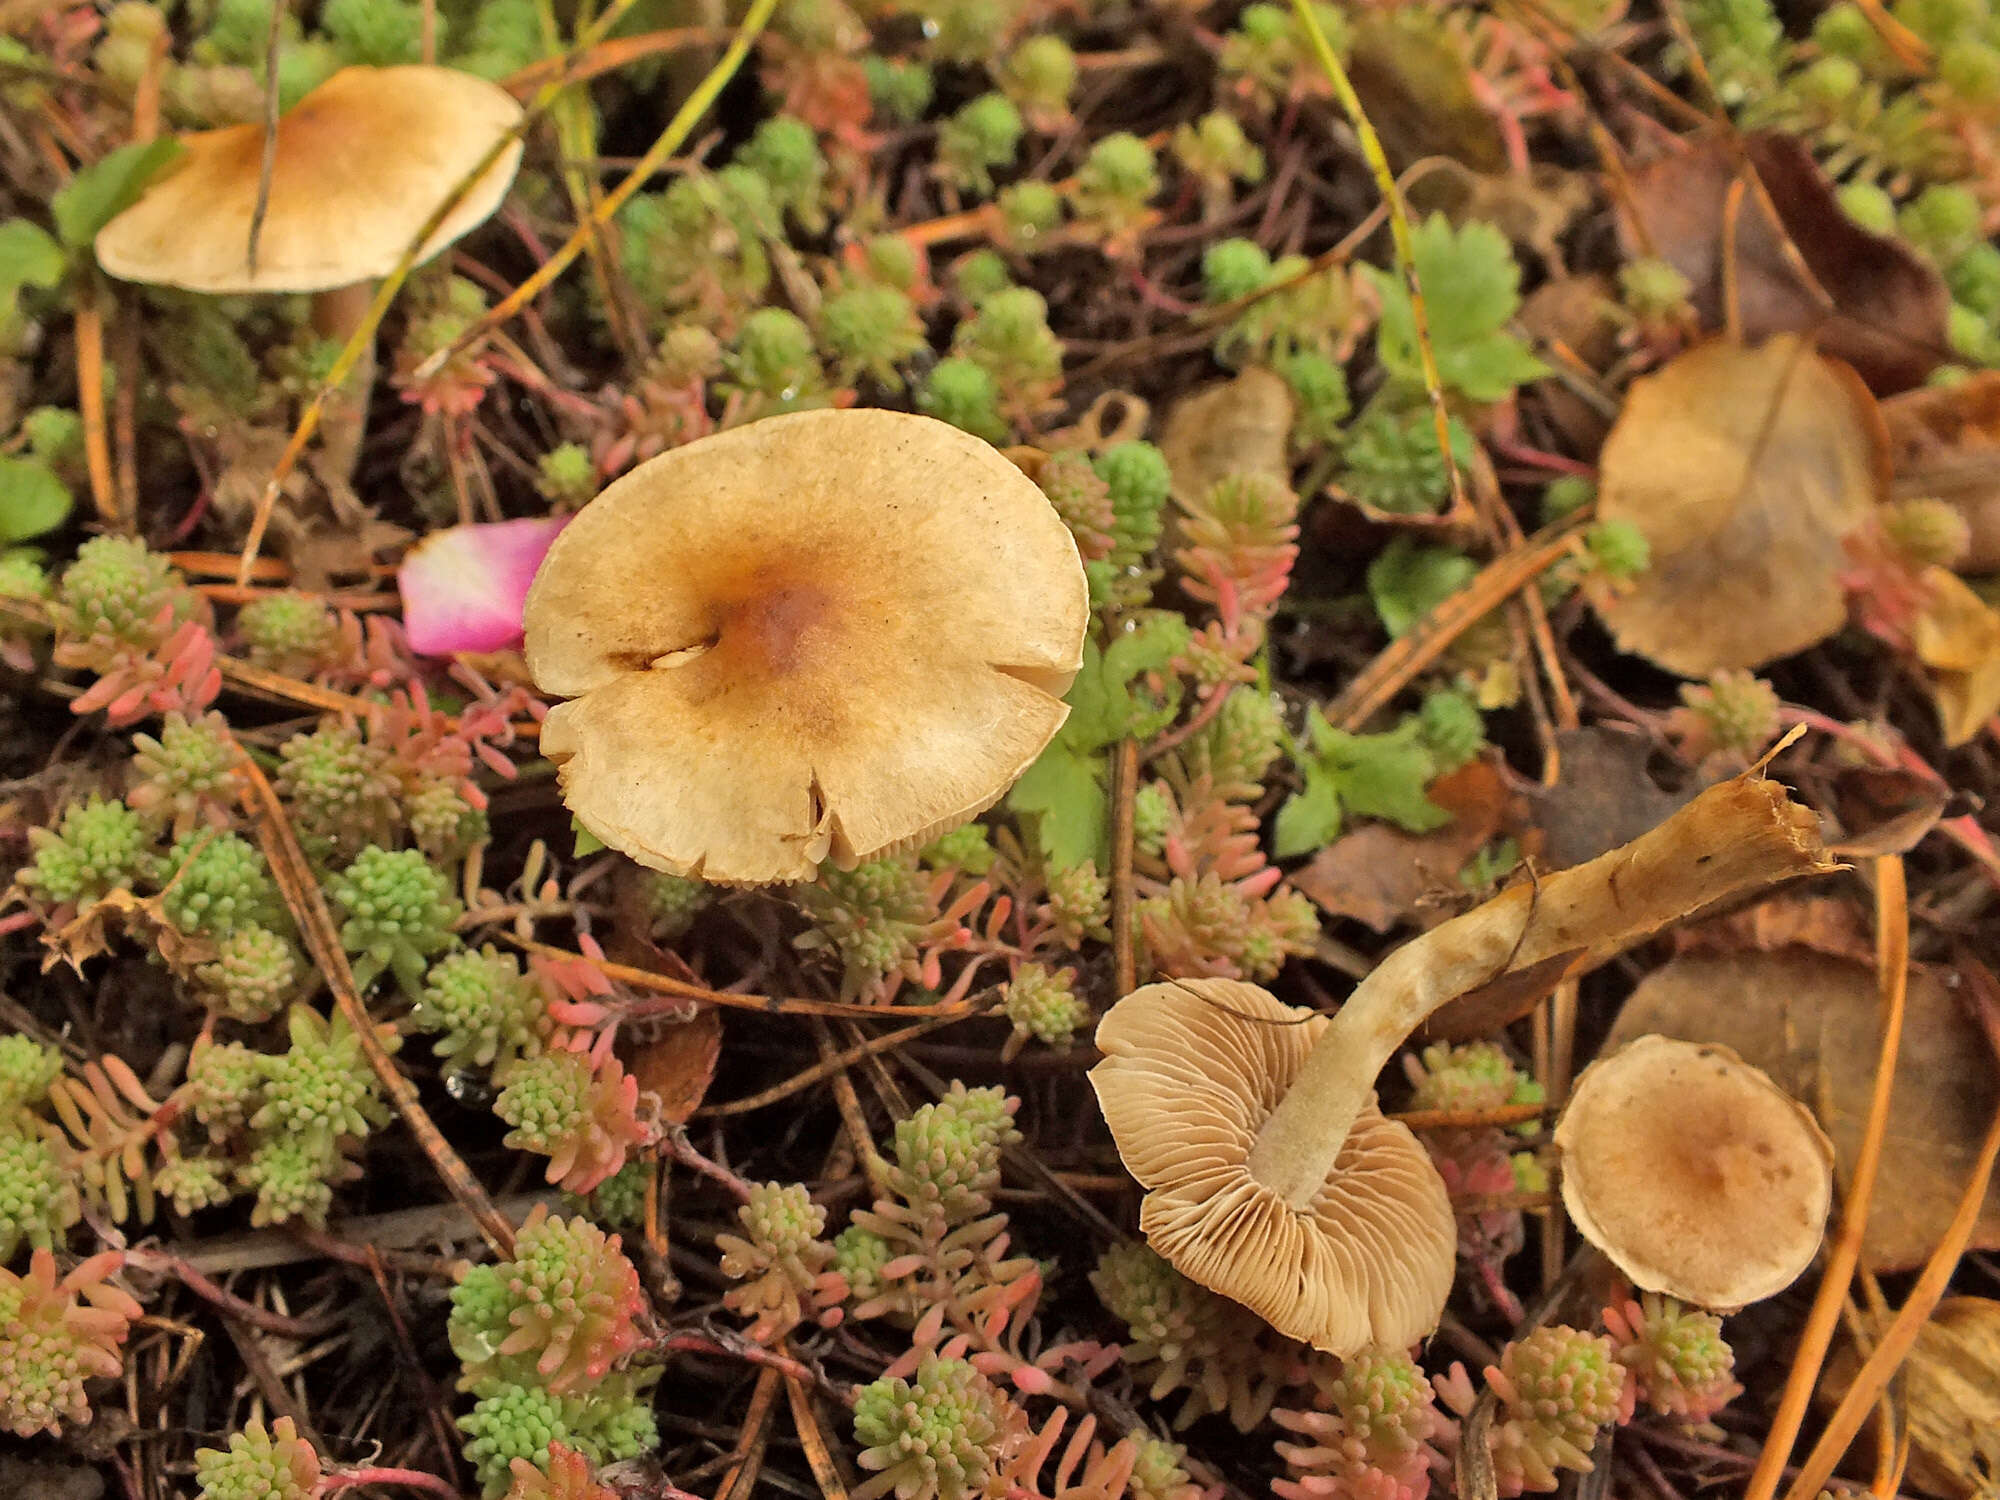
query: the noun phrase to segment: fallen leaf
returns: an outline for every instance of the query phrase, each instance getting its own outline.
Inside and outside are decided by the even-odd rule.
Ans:
[[[1453,899],[1467,894],[1455,879],[1460,869],[1490,840],[1522,831],[1526,804],[1509,790],[1496,769],[1486,761],[1476,761],[1429,784],[1429,800],[1453,815],[1452,823],[1427,834],[1413,834],[1386,823],[1368,822],[1337,839],[1291,876],[1291,883],[1331,915],[1353,918],[1380,934],[1430,908],[1441,916],[1450,914]]]
[[[1837,630],[1846,619],[1842,538],[1865,520],[1889,487],[1886,435],[1867,389],[1848,366],[1816,356],[1804,339],[1787,333],[1754,348],[1715,339],[1678,356],[1655,375],[1635,381],[1602,454],[1597,516],[1632,523],[1650,543],[1651,565],[1627,586],[1594,586],[1592,601],[1620,646],[1684,676],[1702,678],[1723,669],[1754,668],[1812,646]]]
[[[1944,568],[1930,567],[1922,575],[1925,595],[1913,623],[1912,644],[1917,658],[1929,669],[1928,680],[1947,745],[1957,746],[1971,741],[2000,709],[2000,615],[1955,574]]]
[[[1976,1297],[1945,1298],[1918,1332],[1915,1344],[1899,1371],[1896,1406],[1906,1424],[1912,1450],[1906,1476],[1909,1486],[1928,1493],[1963,1500],[1993,1496],[1995,1478],[2000,1475],[2000,1302]],[[1847,1342],[1829,1359],[1818,1398],[1828,1408],[1839,1401],[1850,1386],[1862,1354]],[[1862,1322],[1878,1338],[1892,1315],[1863,1312]]]
[[[1623,1008],[1604,1045],[1607,1052],[1647,1032],[1730,1047],[1812,1108],[1835,1145],[1841,1178],[1848,1176],[1863,1133],[1879,1050],[1880,1008],[1873,966],[1797,949],[1769,953],[1687,954],[1676,958],[1641,982]],[[1920,967],[1911,972],[1889,1124],[1862,1251],[1862,1264],[1873,1272],[1906,1269],[1922,1263],[1944,1234],[2000,1097],[2000,1082],[1984,1040],[1939,975]],[[2000,1248],[2000,1182],[1988,1194],[1970,1241],[1974,1249]]]
[[[1835,853],[1851,861],[1911,851],[1952,806],[1951,790],[1934,778],[1896,767],[1856,766],[1839,769],[1833,781],[1832,800],[1840,831]]]
[[[704,1100],[716,1069],[722,1037],[720,1013],[714,1006],[704,1006],[689,1020],[670,1025],[656,1037],[633,1048],[629,1070],[642,1091],[652,1091],[660,1100],[659,1118],[670,1125],[684,1125]]]
[[[2000,569],[2000,371],[1981,371],[1948,387],[1916,389],[1883,402],[1881,409],[1891,443],[1897,498],[1935,497],[1951,503],[1966,517],[1970,530],[1970,550],[1960,566],[1973,573]]]
[[[1207,385],[1175,403],[1166,419],[1159,445],[1169,465],[1174,496],[1191,504],[1202,499],[1215,482],[1235,474],[1267,474],[1290,484],[1288,443],[1296,405],[1286,381],[1268,369],[1252,366],[1230,380]]]
[[[1851,364],[1874,391],[1886,395],[1913,388],[1950,356],[1946,330],[1950,296],[1936,270],[1898,240],[1871,233],[1852,221],[1841,208],[1831,185],[1801,142],[1778,133],[1757,133],[1741,138],[1779,216],[1775,223],[1754,194],[1745,190],[1737,213],[1733,248],[1725,231],[1725,208],[1738,168],[1726,142],[1712,136],[1631,174],[1631,195],[1621,195],[1621,229],[1630,255],[1658,254],[1691,281],[1691,299],[1706,329],[1724,328],[1725,263],[1733,266],[1742,337],[1753,342],[1779,332],[1812,332],[1822,352]],[[1813,295],[1785,251],[1787,238],[1833,304],[1829,313]]]
[[[1838,897],[1779,897],[1774,897],[1675,932],[1670,936],[1677,951],[1686,953],[1769,952],[1795,947],[1859,962],[1872,962],[1873,935],[1854,902]]]
[[[1464,55],[1431,14],[1414,10],[1358,9],[1350,12],[1348,71],[1356,92],[1394,167],[1400,171],[1422,157],[1449,157],[1481,172],[1501,172],[1507,164],[1505,144],[1494,116],[1479,102]]]
[[[1606,370],[1619,354],[1619,337],[1624,320],[1610,280],[1602,275],[1553,276],[1527,295],[1516,320],[1557,369],[1575,369],[1577,363],[1593,374]],[[1533,387],[1532,398],[1569,440],[1579,456],[1593,457],[1601,446],[1612,421],[1606,410],[1584,399],[1561,380],[1545,380]]]
[[[1655,780],[1649,768],[1655,747],[1643,736],[1604,725],[1558,733],[1559,776],[1554,786],[1532,793],[1535,823],[1541,833],[1544,868],[1561,869],[1580,864],[1641,835],[1691,800],[1703,788],[1696,782],[1671,790]]]
[[[1578,949],[1557,953],[1524,968],[1508,971],[1493,980],[1452,999],[1424,1020],[1413,1034],[1413,1040],[1425,1043],[1439,1041],[1455,1043],[1490,1038],[1498,1031],[1533,1012],[1566,979],[1584,968],[1589,957],[1587,950]]]

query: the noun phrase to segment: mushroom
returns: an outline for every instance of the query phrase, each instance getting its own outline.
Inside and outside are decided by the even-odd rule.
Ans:
[[[1710,788],[1649,833],[1588,863],[1522,883],[1402,947],[1377,966],[1310,1041],[1292,1038],[1302,1057],[1275,1051],[1272,1022],[1211,1003],[1195,1025],[1180,985],[1143,987],[1114,1004],[1097,1030],[1106,1057],[1091,1073],[1121,1155],[1149,1192],[1141,1213],[1150,1242],[1184,1274],[1263,1313],[1280,1331],[1342,1356],[1370,1342],[1408,1342],[1413,1336],[1405,1305],[1357,1316],[1340,1311],[1315,1281],[1325,1256],[1311,1230],[1322,1199],[1370,1155],[1374,1080],[1390,1056],[1431,1013],[1453,998],[1545,963],[1600,963],[1659,928],[1729,897],[1791,877],[1835,868],[1819,839],[1815,816],[1771,782],[1745,775]],[[1202,1077],[1211,1089],[1235,1087],[1233,1075],[1260,1062],[1273,1076],[1225,1130],[1215,1110],[1190,1121],[1185,1097]],[[1450,1240],[1415,1279],[1434,1323],[1451,1276]],[[1225,1150],[1231,1166],[1179,1181],[1167,1169],[1188,1171]]]
[[[1727,1047],[1647,1035],[1584,1070],[1553,1136],[1562,1157],[1562,1198],[1579,1231],[1640,1288],[1727,1312],[1779,1292],[1810,1265],[1822,1241],[1832,1195],[1834,1148],[1807,1109]]]
[[[525,647],[530,670],[543,691],[571,699],[550,711],[541,738],[573,815],[598,838],[653,869],[742,885],[809,879],[828,856],[843,868],[919,843],[984,811],[1033,762],[1068,715],[1061,699],[1079,668],[1089,606],[1076,544],[1039,487],[992,447],[932,418],[872,409],[800,411],[729,430],[670,451],[628,472],[586,507],[553,544],[527,597]]]
[[[262,173],[265,131],[260,123],[183,134],[184,155],[99,232],[94,245],[100,266],[119,279],[212,294],[311,293],[313,326],[322,336],[344,340],[359,326],[372,298],[374,281],[388,273],[465,178],[519,126],[522,108],[505,90],[477,76],[437,66],[344,67],[311,91],[278,121],[268,197],[253,260],[249,244]],[[499,207],[514,177],[522,151],[515,139],[492,161],[418,249],[417,261],[427,260],[487,219]],[[357,374],[356,413],[365,408],[373,361]],[[359,447],[359,420],[347,440]]]
[[[1148,1192],[1140,1224],[1152,1247],[1192,1279],[1226,1292],[1285,1333],[1339,1353],[1374,1344],[1404,1348],[1429,1333],[1451,1287],[1457,1234],[1452,1205],[1429,1155],[1406,1127],[1385,1117],[1369,1098],[1341,1144],[1335,1169],[1297,1210],[1256,1182],[1249,1163],[1261,1129],[1329,1023],[1307,1010],[1284,1005],[1258,986],[1226,979],[1186,979],[1146,986],[1112,1009],[1095,1037],[1106,1058],[1089,1075],[1127,1167]]]

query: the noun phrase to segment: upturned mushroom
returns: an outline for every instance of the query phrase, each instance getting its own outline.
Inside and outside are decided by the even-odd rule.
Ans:
[[[658,870],[745,886],[810,878],[825,858],[845,867],[918,843],[988,808],[1038,756],[1068,715],[1062,697],[1079,668],[1088,613],[1086,584],[1073,538],[1038,487],[990,446],[932,418],[879,410],[818,410],[770,418],[677,448],[628,472],[585,508],[552,545],[526,600],[526,650],[530,671],[543,691],[570,699],[551,710],[541,738],[575,818],[605,843]]]
[[[1300,1055],[1273,1054],[1272,1023],[1179,985],[1142,987],[1113,1006],[1098,1027],[1098,1044],[1107,1056],[1090,1074],[1123,1159],[1149,1191],[1141,1212],[1150,1242],[1184,1274],[1261,1312],[1280,1331],[1342,1356],[1373,1342],[1407,1343],[1433,1326],[1450,1284],[1452,1243],[1401,1252],[1430,1258],[1411,1278],[1426,1299],[1423,1316],[1354,1294],[1384,1273],[1321,1252],[1310,1228],[1322,1202],[1357,1166],[1368,1140],[1375,1077],[1417,1026],[1444,1003],[1508,975],[1556,961],[1590,965],[1708,905],[1791,877],[1832,869],[1812,814],[1770,781],[1749,775],[1713,786],[1652,831],[1596,860],[1519,885],[1397,950],[1370,973]],[[1245,1065],[1267,1068],[1266,1086],[1224,1130],[1208,1115],[1185,1118],[1192,1079],[1226,1077]],[[1231,1165],[1228,1171],[1190,1172],[1227,1141]],[[1327,1275],[1344,1276],[1348,1291],[1329,1296]]]
[[[1727,1047],[1648,1035],[1593,1063],[1578,1079],[1553,1137],[1562,1157],[1562,1200],[1577,1229],[1639,1287],[1724,1312],[1780,1292],[1810,1265],[1822,1241],[1832,1196],[1834,1149],[1808,1110]]]
[[[210,294],[311,293],[314,330],[344,341],[361,322],[377,279],[387,274],[468,175],[517,128],[523,111],[497,84],[442,66],[344,67],[310,92],[277,122],[268,197],[252,258],[251,241],[265,146],[264,126],[248,124],[185,134],[180,160],[99,232],[94,245],[100,266],[119,279]],[[514,139],[485,168],[418,249],[417,262],[427,260],[490,217],[504,198],[520,163],[521,144]],[[365,408],[372,361],[357,376],[356,408]]]
[[[1091,1077],[1127,1168],[1148,1189],[1140,1224],[1151,1245],[1190,1278],[1229,1294],[1288,1334],[1310,1326],[1320,1347],[1407,1346],[1430,1332],[1452,1281],[1457,1228],[1446,1189],[1424,1148],[1405,1126],[1382,1115],[1371,1098],[1364,1101],[1333,1168],[1305,1203],[1293,1206],[1260,1186],[1250,1166],[1259,1131],[1297,1076],[1329,1022],[1309,1011],[1282,1004],[1262,988],[1229,979],[1187,979],[1146,986],[1112,1009],[1098,1029],[1097,1042],[1109,1059]],[[1214,1233],[1216,1219],[1228,1221],[1228,1233]]]

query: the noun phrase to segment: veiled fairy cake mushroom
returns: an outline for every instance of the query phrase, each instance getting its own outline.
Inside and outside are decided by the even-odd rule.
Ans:
[[[1062,698],[1079,667],[1088,613],[1086,582],[1072,537],[1038,487],[992,447],[932,418],[865,408],[779,415],[672,450],[623,475],[577,516],[552,546],[527,597],[525,646],[531,672],[543,691],[571,699],[551,710],[541,736],[573,815],[598,838],[651,868],[736,885],[809,879],[824,858],[845,867],[926,840],[988,808],[1040,754],[1068,714]]]
[[[1383,1299],[1360,1316],[1323,1290],[1334,1256],[1315,1227],[1326,1195],[1358,1191],[1368,1155],[1390,1151],[1377,1134],[1373,1082],[1388,1059],[1423,1020],[1447,1001],[1532,967],[1598,963],[1667,924],[1721,901],[1787,878],[1836,868],[1819,840],[1816,817],[1773,783],[1748,775],[1711,787],[1652,831],[1595,860],[1521,884],[1395,951],[1364,979],[1337,1014],[1306,1032],[1194,988],[1193,982],[1143,987],[1117,1002],[1099,1025],[1097,1039],[1107,1057],[1091,1073],[1123,1160],[1149,1189],[1140,1220],[1152,1244],[1184,1274],[1257,1310],[1282,1332],[1343,1356],[1371,1342],[1406,1343],[1432,1327],[1450,1280],[1451,1248],[1433,1249],[1407,1300]],[[1212,1102],[1192,1113],[1189,1098],[1212,1100],[1239,1071],[1264,1067],[1266,1086],[1239,1109]],[[1352,1242],[1340,1250],[1346,1287],[1372,1287],[1402,1251],[1367,1269]],[[1418,1151],[1433,1184],[1425,1213],[1435,1212],[1444,1190]]]
[[[1452,1283],[1456,1240],[1454,1215],[1445,1187],[1425,1150],[1407,1128],[1366,1102],[1341,1146],[1334,1170],[1298,1210],[1258,1184],[1249,1166],[1259,1131],[1295,1078],[1328,1022],[1249,983],[1217,979],[1187,979],[1146,986],[1108,1013],[1095,1038],[1106,1057],[1089,1075],[1127,1167],[1148,1192],[1140,1224],[1151,1245],[1187,1276],[1229,1294],[1287,1334],[1343,1354],[1370,1344],[1404,1348],[1432,1331]]]
[[[249,251],[266,139],[261,123],[185,134],[179,162],[99,232],[94,246],[101,267],[120,279],[211,294],[312,293],[315,330],[343,341],[356,328],[372,297],[374,281],[387,274],[461,183],[520,123],[522,108],[504,89],[473,75],[438,66],[345,67],[310,92],[278,121],[268,197],[253,261]],[[427,260],[487,219],[503,200],[521,160],[519,140],[508,143],[421,245],[416,260]]]
[[[1562,1155],[1562,1197],[1579,1231],[1639,1287],[1714,1309],[1731,1310],[1780,1292],[1810,1265],[1822,1241],[1832,1193],[1834,1148],[1806,1108],[1727,1048],[1649,1035],[1592,1064],[1579,1077],[1553,1137]]]

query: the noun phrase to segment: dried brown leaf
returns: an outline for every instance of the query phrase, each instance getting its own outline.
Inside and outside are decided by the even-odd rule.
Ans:
[[[1429,834],[1412,834],[1382,822],[1369,822],[1340,837],[1291,877],[1292,884],[1331,915],[1353,918],[1381,934],[1430,907],[1446,915],[1449,899],[1465,895],[1455,878],[1458,871],[1491,839],[1522,831],[1526,808],[1489,762],[1477,761],[1433,782],[1426,793],[1434,803],[1455,815],[1451,823]]]
[[[1964,745],[2000,710],[2000,615],[1951,571],[1934,566],[1924,571],[1925,597],[1913,622],[1912,641],[1917,658],[1929,669],[1928,681],[1947,745]]]
[[[1538,346],[1547,349],[1550,362],[1560,367],[1581,364],[1590,374],[1605,371],[1617,357],[1622,317],[1610,279],[1595,274],[1552,277],[1526,296],[1517,320]],[[1596,454],[1611,426],[1608,414],[1557,379],[1538,382],[1532,389],[1532,398],[1583,457]]]
[[[720,1012],[712,1007],[702,1007],[690,1020],[670,1026],[658,1036],[634,1048],[629,1070],[642,1091],[652,1091],[660,1101],[659,1117],[669,1125],[684,1125],[702,1103],[713,1078],[719,1056],[722,1034]]]
[[[1868,391],[1848,366],[1818,356],[1796,335],[1780,335],[1755,348],[1713,339],[1635,383],[1602,453],[1598,518],[1630,522],[1648,538],[1652,564],[1628,586],[1594,588],[1593,601],[1620,646],[1684,676],[1703,677],[1722,669],[1753,668],[1808,648],[1837,630],[1845,620],[1843,537],[1866,519],[1889,485],[1885,433]]]
[[[1969,572],[1982,572],[2000,568],[2000,371],[1982,371],[1952,386],[1911,391],[1884,402],[1881,409],[1890,437],[1895,474],[1894,491],[1899,498],[1936,497],[1952,503],[1965,516],[1971,532],[1969,553],[1961,565]]]
[[[1960,1500],[1992,1495],[1996,1476],[2000,1476],[2000,1301],[1959,1296],[1942,1301],[1921,1331],[1899,1375],[1898,1410],[1907,1423],[1912,1452],[1906,1479],[1915,1489]],[[1836,1403],[1850,1386],[1862,1355],[1850,1343],[1836,1352],[1829,1362],[1819,1396],[1826,1405]],[[1862,1315],[1871,1334],[1879,1335],[1889,1322],[1888,1316]]]
[[[1813,1109],[1835,1146],[1842,1181],[1850,1171],[1864,1131],[1881,1039],[1878,989],[1873,966],[1794,948],[1777,953],[1684,954],[1646,978],[1629,999],[1605,1043],[1607,1051],[1648,1032],[1729,1046]],[[1920,1266],[1944,1234],[2000,1098],[2000,1082],[1984,1042],[1941,977],[1927,969],[1912,970],[1888,1128],[1862,1250],[1862,1266],[1877,1272]],[[1973,1248],[2000,1248],[2000,1185],[1989,1193],[1972,1236]]]
[[[1691,800],[1702,788],[1694,783],[1674,790],[1660,785],[1649,771],[1654,745],[1641,735],[1605,725],[1558,733],[1559,778],[1553,786],[1533,794],[1535,822],[1542,834],[1542,861],[1545,868],[1562,869],[1585,862],[1646,832]]]
[[[1352,12],[1348,69],[1354,88],[1392,163],[1399,172],[1421,157],[1449,157],[1479,172],[1498,173],[1508,165],[1505,144],[1494,116],[1479,102],[1465,57],[1430,13],[1412,10],[1358,9]]]
[[[1288,440],[1296,406],[1287,383],[1270,370],[1252,366],[1230,380],[1207,385],[1175,403],[1166,419],[1159,445],[1168,462],[1175,496],[1189,503],[1200,501],[1215,482],[1235,474],[1265,474],[1289,483]]]
[[[1725,226],[1726,204],[1737,175],[1736,161],[1724,140],[1712,136],[1631,174],[1632,192],[1621,227],[1631,254],[1657,253],[1691,281],[1693,303],[1706,329],[1725,327],[1725,262],[1733,264],[1741,337],[1754,341],[1779,332],[1812,332],[1821,350],[1852,365],[1875,391],[1884,395],[1911,389],[1948,357],[1946,326],[1950,297],[1935,269],[1899,241],[1864,230],[1841,210],[1832,186],[1803,145],[1784,135],[1761,133],[1743,137],[1743,144],[1778,213],[1775,223],[1752,192],[1745,191],[1736,215],[1733,257]],[[1833,306],[1826,311],[1784,250],[1787,237]]]

